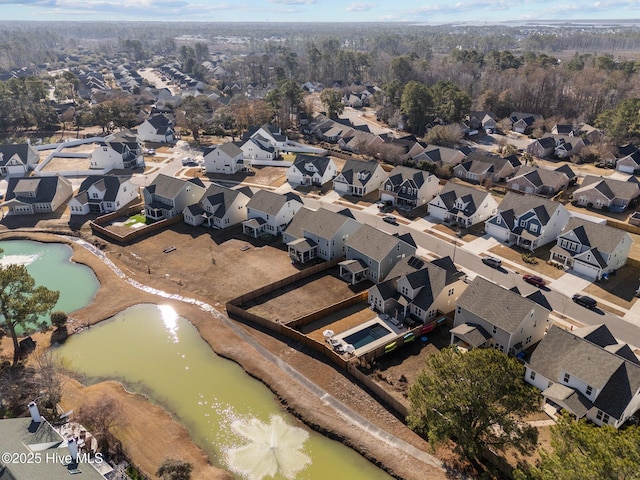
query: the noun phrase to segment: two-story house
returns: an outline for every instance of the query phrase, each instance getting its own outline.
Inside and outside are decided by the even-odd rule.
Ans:
[[[379,189],[383,181],[387,178],[387,174],[377,161],[373,161],[365,162],[352,159],[348,159],[341,172],[334,179],[334,190],[341,195],[345,195],[364,196]]]
[[[208,173],[234,174],[241,171],[245,168],[244,152],[239,146],[232,142],[229,142],[216,147],[210,147],[205,149],[203,159],[205,170]]]
[[[321,186],[332,180],[337,174],[337,168],[333,160],[330,157],[299,154],[295,157],[293,164],[287,170],[286,175],[288,183],[294,186],[305,185],[312,185]]]
[[[106,173],[114,169],[131,169],[144,167],[144,160],[142,144],[137,136],[128,131],[123,131],[107,136],[103,142],[99,143],[91,154],[90,165],[91,169],[98,169]]]
[[[205,192],[206,188],[199,178],[193,178],[188,180],[184,180],[174,177],[162,174],[158,174],[152,183],[143,189],[144,208],[146,217],[156,220],[161,220],[171,218],[181,214],[187,206],[197,204],[201,199]]]
[[[570,215],[567,209],[561,204],[538,196],[527,194],[523,195],[515,192],[508,192],[498,207],[498,212],[484,223],[486,233],[503,242],[517,245],[532,251],[539,247],[556,240],[558,236],[569,220]]]
[[[552,196],[563,190],[566,190],[570,183],[570,179],[565,171],[547,169],[529,166],[522,166],[514,177],[507,180],[507,188],[517,191],[547,196]]]
[[[521,164],[518,158],[514,155],[502,157],[474,152],[468,156],[464,161],[454,167],[453,172],[456,177],[467,181],[471,183],[482,184],[487,181],[498,182],[502,182],[515,175]]]
[[[427,323],[435,319],[439,315],[452,311],[455,307],[456,301],[467,285],[463,282],[465,275],[455,267],[450,257],[441,258],[428,262],[416,256],[408,256],[397,263],[387,276],[385,280],[371,287],[368,292],[368,302],[374,310],[389,315],[398,323],[405,322],[408,317],[417,319],[420,323]]]
[[[139,198],[139,190],[137,186],[132,184],[129,177],[105,175],[94,175],[86,178],[81,184],[76,195],[69,201],[70,215],[86,215],[90,213],[100,214],[114,212],[134,201]]]
[[[640,362],[628,344],[619,344],[606,326],[603,324],[581,328],[571,331],[552,325],[531,356],[529,363],[525,367],[525,381],[542,391],[545,407],[556,411],[562,409],[579,419],[584,417],[599,426],[606,424],[619,429],[640,407]]]
[[[242,223],[244,233],[256,238],[264,233],[272,235],[279,235],[291,221],[296,213],[302,208],[303,203],[300,197],[294,193],[279,194],[266,190],[258,190],[253,196],[246,205],[247,211],[247,220]]]
[[[365,224],[346,240],[346,260],[340,263],[340,276],[351,284],[368,279],[375,283],[384,280],[396,263],[408,256],[415,255],[417,248],[415,242],[410,234],[400,235],[390,235],[369,225]]]
[[[307,208],[301,208],[294,216],[291,222],[282,233],[283,241],[287,246],[290,258],[295,262],[304,263],[315,259],[330,260],[344,256],[346,252],[346,241],[362,226],[355,219],[341,213],[337,213],[321,208],[317,210],[311,210]]]
[[[39,153],[28,143],[23,144],[6,144],[0,145],[0,175],[13,175],[24,176],[39,163]]]
[[[551,249],[550,260],[571,268],[577,273],[585,276],[593,280],[599,279],[603,276],[624,266],[627,260],[632,242],[631,236],[625,231],[602,224],[597,224],[580,218],[572,217],[557,239],[557,244]]]
[[[270,161],[275,160],[278,156],[278,152],[273,146],[257,137],[255,138],[250,138],[240,144],[240,148],[243,152],[244,159],[250,164],[254,161]]]
[[[245,139],[251,138],[267,144],[274,148],[277,152],[287,150],[288,138],[284,135],[279,127],[268,124],[265,124],[260,127],[254,127],[250,128],[243,138]]]
[[[608,210],[614,212],[621,212],[627,209],[633,201],[640,196],[640,187],[636,178],[632,176],[627,180],[620,180],[587,175],[583,180],[581,185],[573,194],[573,201],[576,205]]]
[[[439,167],[446,165],[457,165],[466,159],[468,154],[465,149],[455,149],[433,145],[427,145],[422,152],[412,157],[413,163],[417,164],[420,162],[427,162],[432,163]]]
[[[512,125],[512,131],[523,134],[528,132],[532,127],[535,121],[542,118],[542,116],[535,114],[523,112],[512,112],[508,117]]]
[[[389,174],[387,179],[383,182],[380,188],[380,200],[385,201],[389,201],[400,208],[411,209],[421,206],[433,199],[437,194],[439,186],[439,180],[436,176],[424,171],[403,166],[396,166]]]
[[[507,289],[479,276],[477,276],[458,298],[451,336],[451,344],[469,349],[482,347],[498,349],[506,354],[515,355],[541,340],[548,325],[550,310],[541,304],[512,290]]]
[[[467,228],[478,223],[485,221],[496,213],[498,207],[498,203],[490,193],[486,191],[455,183],[450,181],[443,188],[437,196],[432,200],[428,202],[428,214],[439,220],[450,223],[454,223],[462,228]]]
[[[490,111],[471,111],[469,114],[469,127],[472,129],[483,129],[487,131],[494,131],[497,127],[496,115]]]
[[[146,119],[137,129],[138,138],[144,142],[167,143],[174,143],[176,139],[174,128],[175,123],[163,114],[156,114]]]
[[[7,208],[6,215],[27,215],[54,212],[63,205],[71,198],[73,191],[71,182],[65,178],[59,175],[43,177],[9,177],[7,189],[5,196],[5,201],[0,205],[3,210]]]
[[[253,194],[249,187],[245,187],[232,189],[213,183],[206,190],[198,204],[193,204],[186,207],[183,212],[185,223],[195,226],[201,225],[217,229],[221,229],[233,226],[247,220],[247,210],[246,206]]]

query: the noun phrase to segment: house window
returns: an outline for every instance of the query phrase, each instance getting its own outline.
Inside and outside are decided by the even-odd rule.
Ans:
[[[492,333],[495,334],[497,333],[497,326],[494,325],[492,329]]]
[[[610,417],[609,415],[605,413],[603,416],[603,423],[607,424],[609,423]]]
[[[597,420],[602,420],[603,414],[604,413],[600,410],[598,410],[596,416]]]
[[[527,226],[526,225],[526,221],[525,220],[521,220],[520,222],[520,226],[523,227]]]
[[[501,217],[497,217],[496,220],[496,224],[501,225]]]
[[[457,313],[460,314],[461,312],[461,308],[459,305],[457,308]]]
[[[453,289],[449,289],[448,294],[448,296],[450,296],[454,294],[455,289],[451,288]]]
[[[531,232],[536,233],[538,232],[538,225],[534,224],[533,224],[529,226],[531,227],[530,228]]]
[[[528,344],[531,342],[532,337],[530,336],[529,335],[526,339],[525,343]]]
[[[529,377],[531,380],[535,380],[536,374],[536,372],[535,371],[531,371]]]
[[[567,383],[569,382],[570,378],[570,374],[566,373],[564,375],[564,382]]]
[[[592,394],[593,388],[591,386],[587,386],[586,391],[587,392],[585,392],[587,396],[590,396]]]

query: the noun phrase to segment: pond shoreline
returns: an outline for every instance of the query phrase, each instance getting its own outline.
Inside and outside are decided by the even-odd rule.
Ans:
[[[339,415],[320,400],[312,397],[302,386],[275,371],[272,365],[268,362],[238,334],[197,306],[147,293],[128,284],[91,252],[58,235],[73,235],[71,231],[41,232],[20,230],[0,233],[0,239],[23,239],[70,244],[74,252],[71,260],[88,266],[94,271],[100,283],[100,288],[91,305],[71,313],[70,317],[83,324],[94,324],[111,317],[126,308],[139,303],[167,303],[172,305],[180,315],[188,319],[197,329],[200,335],[218,355],[238,363],[246,373],[264,383],[274,394],[284,408],[313,429],[354,449],[378,466],[397,478],[409,479],[421,479],[427,477],[431,479],[448,478],[443,470],[424,463],[400,451],[396,451],[375,438],[350,425]],[[281,340],[239,324],[240,328],[275,355],[291,354],[291,348]],[[141,283],[168,292],[177,290],[175,283],[164,278],[156,277],[150,273],[131,270],[128,265],[119,265],[128,275]],[[412,440],[412,444],[428,452],[428,444],[410,432],[403,431],[403,437]],[[110,245],[98,238],[99,243],[112,255],[108,258],[117,265],[119,252],[110,250]],[[328,374],[342,375],[327,366]],[[398,429],[406,428],[399,422]],[[130,446],[125,444],[125,449],[129,452]],[[318,362],[314,358],[308,362]],[[134,457],[134,462],[140,464]]]

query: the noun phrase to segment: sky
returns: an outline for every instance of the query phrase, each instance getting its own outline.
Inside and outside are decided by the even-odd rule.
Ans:
[[[0,0],[0,20],[142,21],[279,22],[359,22],[406,21],[418,23],[443,24],[455,22],[490,23],[505,21],[549,20],[620,19],[640,19],[640,0],[398,0]]]

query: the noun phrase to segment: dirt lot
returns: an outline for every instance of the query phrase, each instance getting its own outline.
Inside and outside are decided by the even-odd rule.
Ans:
[[[500,256],[515,264],[523,266],[532,271],[555,279],[559,278],[567,272],[547,263],[550,257],[550,250],[556,243],[551,243],[537,249],[533,252],[533,256],[537,262],[536,264],[525,263],[522,257],[522,253],[531,253],[530,251],[520,247],[514,246],[508,247],[500,244],[492,248],[490,252]]]
[[[265,187],[276,188],[282,185],[286,182],[286,169],[283,167],[275,167],[266,166],[262,167],[252,167],[252,172],[243,172],[231,175],[226,175],[209,173],[205,174],[198,169],[191,169],[187,174],[210,180],[210,181],[223,180],[227,182],[233,182],[260,185]]]
[[[265,296],[259,297],[244,305],[243,308],[254,314],[270,320],[285,323],[351,297],[363,288],[350,288],[348,284],[339,278],[339,272],[338,268],[333,269],[292,284],[282,289]]]

